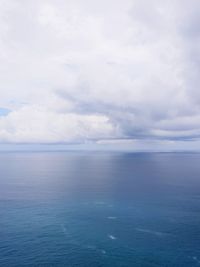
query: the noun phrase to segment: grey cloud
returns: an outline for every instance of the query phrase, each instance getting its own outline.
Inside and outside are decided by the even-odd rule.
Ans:
[[[116,1],[112,0],[97,2],[91,1],[70,0],[18,1],[8,0],[1,5],[0,18],[0,48],[2,52],[0,58],[2,63],[0,67],[0,105],[12,111],[6,116],[0,118],[0,142],[46,142],[64,142],[71,143],[83,141],[111,139],[122,140],[169,140],[177,142],[183,140],[198,140],[199,136],[200,93],[199,88],[200,55],[199,20],[200,4],[196,1],[164,1],[152,0]],[[17,103],[27,103],[22,105],[11,103],[12,98]]]

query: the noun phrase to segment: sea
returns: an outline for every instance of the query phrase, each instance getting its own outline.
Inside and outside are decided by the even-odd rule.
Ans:
[[[185,267],[200,266],[200,153],[152,153],[86,152],[73,151],[69,152],[55,152],[0,152],[0,267],[21,267],[25,266],[58,267],[172,267]]]

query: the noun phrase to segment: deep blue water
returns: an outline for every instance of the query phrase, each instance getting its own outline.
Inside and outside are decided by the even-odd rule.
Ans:
[[[25,266],[71,266],[90,267],[103,266],[116,267],[120,266],[137,267],[159,267],[176,266],[185,267],[200,266],[200,154],[184,153],[131,153],[60,152],[16,153],[0,153],[0,267]]]

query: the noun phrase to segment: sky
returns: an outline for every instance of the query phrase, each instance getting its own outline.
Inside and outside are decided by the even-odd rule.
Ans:
[[[100,0],[0,0],[0,149],[14,145],[31,147],[38,144],[62,149],[67,147],[89,149],[111,149],[167,151],[176,150],[200,150],[200,15],[200,0]]]

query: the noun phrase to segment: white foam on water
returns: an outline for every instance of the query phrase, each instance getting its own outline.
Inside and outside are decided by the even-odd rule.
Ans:
[[[113,220],[117,219],[118,218],[114,216],[110,216],[106,218]]]
[[[66,235],[67,231],[66,227],[62,224],[60,226],[64,234]]]
[[[117,239],[116,238],[116,237],[112,235],[108,235],[109,238],[113,240]]]
[[[106,251],[105,250],[101,250],[102,254],[106,254]]]
[[[192,259],[199,264],[200,264],[200,260],[195,256],[193,256]]]
[[[151,230],[149,229],[139,228],[135,228],[136,231],[150,234],[158,236],[162,236],[167,235],[167,233],[156,231]]]

